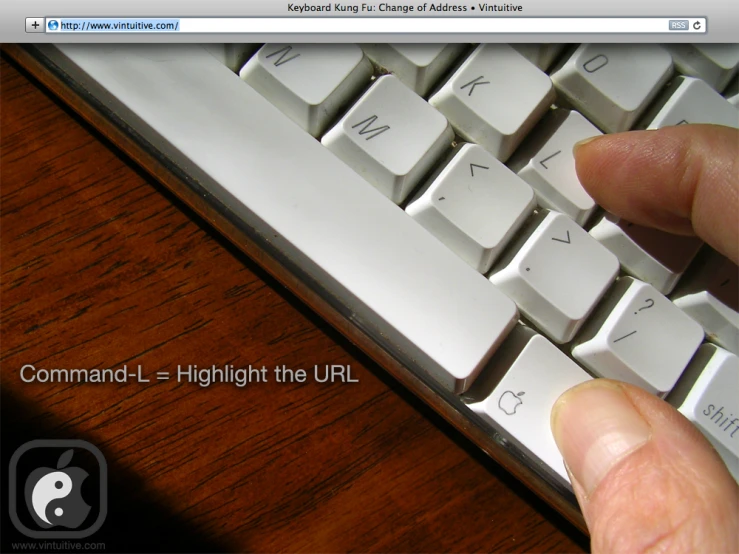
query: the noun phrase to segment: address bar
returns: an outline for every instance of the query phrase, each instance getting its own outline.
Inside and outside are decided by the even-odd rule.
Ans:
[[[46,31],[52,33],[171,33],[290,34],[396,34],[529,34],[618,34],[629,33],[644,34],[707,33],[707,18],[684,17],[662,18],[654,17],[616,18],[590,17],[576,18],[566,17],[258,17],[226,18],[78,18],[46,17]]]

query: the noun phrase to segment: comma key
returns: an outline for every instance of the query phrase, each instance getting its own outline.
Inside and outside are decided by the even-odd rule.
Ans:
[[[667,400],[700,429],[717,450],[727,465],[734,478],[739,481],[739,395],[739,357],[717,346],[710,344],[703,344],[700,348],[679,382]]]
[[[478,271],[485,273],[535,207],[534,191],[529,186],[489,153],[477,145],[465,144],[446,167],[425,187],[420,190],[406,209],[407,213]]]

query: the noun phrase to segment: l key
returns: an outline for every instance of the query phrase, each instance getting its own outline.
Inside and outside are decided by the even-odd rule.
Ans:
[[[596,208],[596,204],[581,185],[576,172],[574,156],[572,152],[573,145],[579,141],[602,133],[578,112],[560,109],[556,109],[547,114],[535,133],[519,148],[508,163],[509,167],[535,189],[540,206],[561,212],[571,217],[580,225],[584,225]]]

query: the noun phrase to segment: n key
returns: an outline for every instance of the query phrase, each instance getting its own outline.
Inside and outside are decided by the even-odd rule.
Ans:
[[[305,130],[315,137],[319,137],[341,107],[369,82],[372,70],[371,64],[356,45],[313,44],[300,45],[265,44],[240,71],[241,78],[254,88]]]

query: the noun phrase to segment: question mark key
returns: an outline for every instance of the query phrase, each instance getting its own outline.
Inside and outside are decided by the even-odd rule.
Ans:
[[[572,351],[572,356],[597,376],[629,382],[657,395],[663,397],[672,389],[704,338],[703,328],[651,285],[630,277],[620,279],[614,287],[610,300],[604,303],[581,333],[582,341],[576,344]]]
[[[653,307],[654,305],[654,300],[651,298],[647,298],[644,302],[644,306],[640,307],[638,310],[634,312],[634,315],[638,315],[641,311],[647,310]]]

